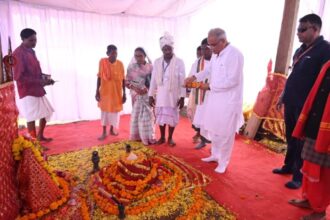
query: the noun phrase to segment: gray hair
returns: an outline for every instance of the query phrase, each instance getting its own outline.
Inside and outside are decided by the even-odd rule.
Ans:
[[[219,40],[222,39],[226,39],[226,34],[224,30],[220,28],[213,28],[215,29],[211,29],[208,34],[208,36],[216,36],[218,40],[219,38]]]

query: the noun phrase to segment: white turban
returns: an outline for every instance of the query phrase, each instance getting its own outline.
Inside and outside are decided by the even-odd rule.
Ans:
[[[165,45],[167,45],[173,48],[174,42],[173,37],[167,32],[165,32],[164,37],[163,35],[160,39],[160,46],[161,50]]]

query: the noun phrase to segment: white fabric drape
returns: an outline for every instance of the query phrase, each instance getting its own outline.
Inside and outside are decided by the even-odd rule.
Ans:
[[[113,16],[56,9],[36,6],[15,2],[0,2],[8,7],[8,19],[10,29],[4,31],[5,34],[11,35],[13,50],[21,43],[20,36],[20,32],[23,28],[28,27],[33,28],[37,33],[38,42],[35,50],[44,73],[51,74],[53,79],[59,81],[53,86],[46,87],[47,95],[55,110],[52,120],[61,120],[68,121],[72,120],[93,119],[99,118],[100,112],[94,97],[96,88],[96,76],[98,69],[98,62],[101,57],[106,57],[106,47],[110,44],[115,44],[118,49],[118,59],[123,61],[126,69],[136,47],[141,46],[145,47],[149,53],[150,57],[155,58],[160,56],[161,52],[158,41],[166,30],[173,34],[176,38],[180,38],[180,34],[176,30],[177,26],[186,26],[190,23],[188,18],[181,18],[180,20],[160,18],[147,18],[127,16]],[[129,102],[124,105],[124,113],[130,113],[131,109],[131,105]],[[175,50],[180,51],[180,45],[175,45]],[[9,27],[5,23],[2,27]]]
[[[35,50],[44,73],[51,74],[54,79],[59,81],[53,86],[47,87],[47,96],[56,111],[51,119],[64,121],[98,119],[100,114],[97,104],[94,98],[96,86],[96,77],[99,59],[106,56],[106,45],[115,44],[118,48],[118,59],[124,62],[125,69],[132,58],[135,47],[142,46],[147,50],[151,59],[154,60],[162,55],[159,46],[159,38],[167,31],[173,35],[175,41],[174,50],[177,56],[183,59],[186,67],[190,67],[196,58],[196,48],[211,28],[220,27],[226,30],[229,41],[241,50],[245,58],[244,75],[244,103],[253,103],[266,78],[267,71],[266,67],[269,59],[275,60],[283,12],[284,0],[252,0],[248,1],[240,0],[216,0],[208,1],[197,11],[187,16],[168,18],[130,16],[126,14],[116,15],[105,15],[94,13],[81,12],[35,5],[16,1],[0,0],[0,29],[2,41],[3,53],[7,55],[7,37],[11,36],[13,50],[21,43],[19,33],[24,28],[29,27],[37,30],[38,43]],[[330,0],[301,0],[298,18],[305,14],[313,12],[323,16],[323,33],[329,41]],[[124,113],[131,113],[131,104],[129,99],[124,106]],[[146,10],[150,8],[154,3],[145,6]],[[192,10],[187,8],[187,12]]]
[[[165,17],[169,18],[174,17],[190,14],[210,2],[215,0],[195,0],[191,1],[183,0],[91,0],[55,0],[21,0],[19,1],[30,3],[61,8],[63,8],[88,12],[94,12],[100,14],[105,14],[112,15],[116,14],[135,15],[140,16],[161,17]]]

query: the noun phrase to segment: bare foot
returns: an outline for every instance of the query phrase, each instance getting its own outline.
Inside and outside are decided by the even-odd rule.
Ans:
[[[172,147],[173,147],[177,144],[172,140],[174,139],[168,139],[168,144]]]
[[[325,220],[325,212],[317,213],[319,212],[313,212],[310,214],[302,217],[301,220]]]
[[[40,141],[45,142],[49,142],[53,140],[52,138],[47,138],[43,136],[38,136],[38,138],[36,138]]]
[[[112,130],[110,133],[110,134],[114,136],[118,136],[120,134],[117,132]]]
[[[154,144],[158,145],[162,145],[161,144],[165,143],[165,138],[161,138]]]
[[[118,136],[119,134],[117,130],[117,129],[112,126],[111,126],[110,130],[110,134],[114,136]]]
[[[97,139],[101,141],[105,139],[107,135],[104,133]]]
[[[311,209],[311,207],[309,201],[305,199],[299,200],[301,199],[292,199],[288,201],[288,203],[294,206],[301,208],[307,209]]]

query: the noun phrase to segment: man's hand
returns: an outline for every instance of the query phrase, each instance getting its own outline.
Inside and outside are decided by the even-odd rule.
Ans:
[[[96,101],[98,101],[99,103],[100,99],[100,93],[98,92],[97,91],[95,97]]]
[[[143,95],[147,93],[148,91],[149,90],[145,87],[141,89],[137,89],[136,91],[139,95]]]
[[[184,97],[182,97],[178,100],[177,105],[177,107],[178,105],[181,110],[184,106]]]
[[[184,84],[186,87],[189,83],[190,84],[196,80],[196,77],[194,76],[190,76],[192,77],[187,77],[184,82]]]
[[[199,88],[203,90],[210,90],[209,83],[201,83]]]
[[[43,79],[41,83],[42,83],[42,86],[45,86],[52,85],[56,82],[54,80],[49,78],[50,79]]]
[[[152,107],[156,106],[155,105],[155,101],[153,97],[151,96],[149,96],[149,105]]]
[[[123,105],[126,101],[126,94],[124,92],[122,99],[122,100]]]
[[[280,96],[276,104],[276,110],[279,111],[281,110],[283,104],[283,100],[282,96]]]

